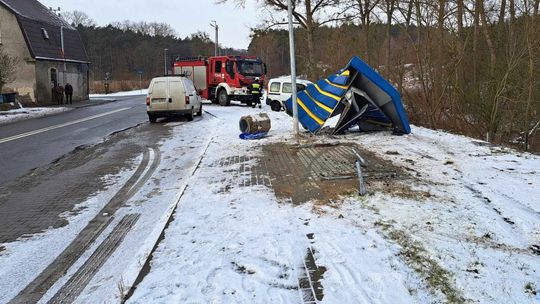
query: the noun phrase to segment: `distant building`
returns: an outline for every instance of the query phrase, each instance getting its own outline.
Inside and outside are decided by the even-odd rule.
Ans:
[[[8,84],[4,89],[12,90],[18,92],[21,100],[25,103],[36,103],[41,105],[54,103],[52,89],[56,83],[63,85],[70,83],[74,89],[73,100],[78,101],[88,99],[89,89],[89,60],[83,43],[78,31],[36,0],[0,0],[0,44],[9,56],[19,57],[20,61],[15,82]],[[64,47],[62,49],[62,35]]]

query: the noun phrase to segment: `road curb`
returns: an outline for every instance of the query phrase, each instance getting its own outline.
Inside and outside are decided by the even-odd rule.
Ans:
[[[85,104],[79,105],[75,105],[71,108],[80,109],[78,108],[83,108],[100,105],[112,102],[116,102],[118,100],[116,99],[93,99],[95,102],[90,102]],[[90,100],[88,101],[92,100],[92,99],[88,99]]]

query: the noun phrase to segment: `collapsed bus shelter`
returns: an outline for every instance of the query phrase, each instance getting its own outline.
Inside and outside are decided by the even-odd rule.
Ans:
[[[298,93],[297,101],[299,122],[314,135],[327,128],[333,134],[340,134],[356,124],[361,131],[370,131],[391,128],[395,134],[409,134],[411,131],[407,115],[405,111],[399,94],[393,86],[358,57],[354,57],[345,68],[339,72],[306,87],[304,91]],[[292,116],[292,98],[289,98],[285,103],[287,113]]]

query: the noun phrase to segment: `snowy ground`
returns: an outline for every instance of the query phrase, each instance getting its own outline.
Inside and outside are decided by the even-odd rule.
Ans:
[[[142,89],[144,90],[139,90],[127,91],[119,92],[108,94],[90,94],[89,97],[91,99],[101,99],[106,98],[123,97],[132,96],[147,95],[148,91],[147,89]]]
[[[6,111],[0,111],[0,125],[28,119],[47,116],[71,110],[71,108],[67,107],[34,107],[30,108],[23,108]],[[119,97],[125,97],[145,95],[147,94],[147,89],[142,90],[136,90],[132,91],[120,92],[109,94],[90,94],[89,98],[94,101],[97,99],[102,100],[113,99]]]
[[[76,302],[99,302],[116,303],[134,281],[168,217],[172,212],[172,220],[152,257],[149,271],[129,299],[128,303],[308,303],[298,286],[299,278],[304,276],[307,250],[312,250],[317,266],[325,269],[321,282],[325,296],[318,303],[540,303],[540,157],[486,144],[469,138],[416,127],[411,135],[396,137],[388,133],[352,134],[337,138],[315,138],[320,142],[354,142],[409,172],[416,178],[410,187],[425,195],[409,196],[372,192],[366,197],[344,196],[340,203],[330,206],[313,202],[297,206],[278,200],[271,188],[260,185],[246,186],[247,173],[241,169],[256,162],[221,164],[227,158],[261,155],[261,145],[282,142],[291,143],[291,119],[283,113],[237,106],[223,107],[204,104],[205,116],[191,123],[173,123],[173,136],[159,145],[160,163],[152,177],[126,205],[117,211],[115,223],[125,214],[142,214],[137,224],[84,290]],[[44,268],[133,173],[140,159],[133,159],[133,165],[117,176],[103,177],[111,180],[111,187],[82,203],[83,210],[75,215],[65,214],[71,225],[7,245],[0,264],[11,265],[26,263],[28,267],[1,267],[0,276],[13,278],[0,287],[0,303],[11,298],[37,274],[27,270]],[[256,141],[243,141],[238,138],[238,120],[242,115],[266,111],[272,119],[272,130],[267,138]],[[45,303],[90,256],[89,250],[41,300]],[[109,231],[109,227],[91,248],[96,248]]]
[[[540,245],[540,157],[484,144],[468,138],[416,127],[411,135],[398,137],[385,133],[349,135],[338,141],[355,142],[418,176],[418,183],[411,186],[428,194],[422,197],[399,197],[384,193],[371,193],[367,198],[349,197],[338,207],[323,207],[310,204],[298,206],[278,202],[271,189],[262,186],[240,187],[238,181],[226,177],[236,167],[224,168],[215,165],[219,160],[231,156],[257,154],[261,144],[290,140],[290,119],[282,113],[270,113],[274,127],[269,138],[255,142],[245,142],[238,139],[235,131],[238,117],[250,111],[246,109],[214,107],[208,110],[220,119],[219,128],[211,131],[213,139],[199,168],[193,176],[170,225],[152,260],[151,270],[130,299],[130,303],[166,302],[217,303],[302,303],[297,286],[307,248],[314,248],[317,265],[323,265],[327,270],[322,281],[324,297],[321,303],[432,303],[446,302],[497,303],[540,303],[535,294],[540,286],[540,262],[536,246]],[[314,234],[313,241],[306,238],[307,234]]]
[[[63,112],[70,110],[69,108],[61,107],[37,107],[33,108],[25,108],[15,109],[7,111],[0,111],[0,125],[17,121],[34,118],[46,116],[55,114]]]

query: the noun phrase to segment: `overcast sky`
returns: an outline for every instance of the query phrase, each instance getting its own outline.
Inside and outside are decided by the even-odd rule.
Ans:
[[[214,30],[209,24],[211,20],[216,20],[220,28],[220,44],[227,47],[241,48],[245,49],[249,44],[250,27],[254,27],[259,24],[261,14],[257,9],[257,5],[254,0],[248,0],[245,8],[236,8],[234,4],[215,4],[215,0],[38,0],[48,7],[60,7],[62,11],[80,10],[86,13],[100,25],[105,25],[111,22],[127,20],[136,21],[155,21],[168,23],[174,28],[179,36],[183,38],[199,30],[208,33],[214,41]]]

